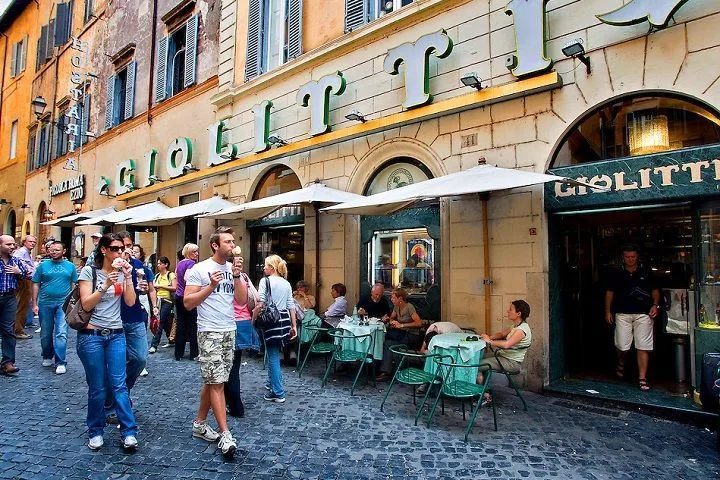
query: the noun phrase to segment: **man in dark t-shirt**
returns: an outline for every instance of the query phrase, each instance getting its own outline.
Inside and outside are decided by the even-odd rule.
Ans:
[[[384,295],[384,287],[382,283],[378,282],[372,287],[371,294],[368,296],[362,297],[356,306],[359,315],[367,315],[370,317],[380,318],[381,319],[389,315],[392,311],[392,307],[387,299]]]
[[[634,341],[637,354],[640,390],[645,391],[650,389],[647,382],[647,369],[649,361],[649,355],[654,346],[653,337],[653,323],[659,312],[660,305],[660,292],[655,279],[650,271],[639,268],[637,246],[625,246],[623,250],[623,268],[613,276],[607,287],[605,303],[605,312],[606,322],[610,325],[615,324],[614,341],[618,355],[616,374],[620,378],[624,377],[625,360],[627,353]]]

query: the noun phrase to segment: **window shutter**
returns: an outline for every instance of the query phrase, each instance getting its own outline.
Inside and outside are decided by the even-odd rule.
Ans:
[[[247,51],[246,57],[245,78],[246,82],[262,73],[262,69],[261,65],[262,59],[262,38],[263,34],[262,30],[263,18],[263,0],[249,0],[248,23],[247,21],[248,28]]]
[[[113,127],[114,91],[116,76],[112,75],[107,79],[106,101],[105,122],[105,127],[107,131]]]
[[[68,28],[69,26],[69,3],[60,3],[56,5],[57,9],[56,13],[54,37],[54,46],[61,46],[65,44],[69,36]]]
[[[21,61],[20,62],[20,66],[18,69],[18,73],[24,71],[26,67],[26,63],[29,39],[27,35],[22,39],[22,44],[20,48],[20,53],[19,53]]]
[[[48,27],[47,42],[45,54],[45,61],[46,61],[52,58],[54,53],[54,38],[56,27],[56,22],[53,18],[49,23]]]
[[[37,58],[37,69],[46,62],[47,52],[48,25],[43,25],[41,29],[40,37],[38,41]]]
[[[81,116],[81,131],[80,140],[81,144],[85,144],[90,138],[86,135],[90,128],[89,120],[90,122],[91,102],[91,95],[86,93],[84,99]]]
[[[345,0],[345,33],[349,32],[363,25],[367,22],[368,13],[367,8],[367,0]]]
[[[288,0],[289,4],[288,13],[288,59],[296,58],[302,54],[302,10],[303,4],[302,0]]]
[[[133,117],[134,111],[134,94],[136,71],[136,61],[132,60],[127,67],[126,82],[126,92],[124,110],[123,120],[127,120]]]
[[[55,125],[55,132],[53,150],[51,158],[56,158],[63,154],[62,149],[62,141],[64,133],[64,125],[63,112],[60,112],[56,120]]]
[[[167,57],[168,37],[162,37],[158,43],[157,66],[155,92],[155,98],[156,102],[160,102],[166,98],[167,63]]]
[[[18,48],[16,43],[12,48],[11,55],[10,78],[14,77],[17,73],[16,74],[16,70],[18,63],[19,58],[18,60],[17,52]]]
[[[196,77],[198,29],[199,18],[197,14],[189,18],[187,22],[186,29],[185,63],[184,81],[183,86],[186,88],[196,83]]]
[[[36,150],[36,146],[35,144],[36,140],[36,136],[35,132],[30,134],[28,141],[27,171],[29,172],[35,169],[36,160],[36,156],[35,154]]]

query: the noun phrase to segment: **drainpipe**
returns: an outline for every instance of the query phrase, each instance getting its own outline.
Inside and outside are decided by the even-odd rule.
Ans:
[[[315,278],[315,291],[316,299],[319,299],[319,294],[321,285],[320,274],[320,228],[319,221],[320,223],[319,210],[319,205],[316,201],[313,205],[315,214],[315,235],[316,239],[315,252],[316,271]],[[317,300],[315,308],[316,310],[318,307]]]
[[[150,54],[149,81],[148,97],[146,119],[148,125],[152,125],[152,112],[151,112],[153,100],[154,82],[154,69],[156,45],[157,19],[157,0],[153,0],[152,5],[152,21],[151,44]]]

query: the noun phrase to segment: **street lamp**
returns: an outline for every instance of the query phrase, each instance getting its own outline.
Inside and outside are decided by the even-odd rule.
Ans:
[[[43,115],[44,111],[47,106],[47,102],[45,100],[42,96],[39,96],[33,99],[31,103],[32,107],[34,113],[38,119]]]

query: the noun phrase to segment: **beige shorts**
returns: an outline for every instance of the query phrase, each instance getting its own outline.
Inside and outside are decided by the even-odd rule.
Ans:
[[[654,321],[646,314],[627,314],[617,313],[615,316],[615,332],[614,339],[616,348],[621,351],[628,351],[634,340],[636,350],[652,351],[654,346],[653,331]]]
[[[219,332],[206,331],[198,333],[199,362],[204,384],[221,384],[228,381],[233,359],[235,344],[235,331]]]

